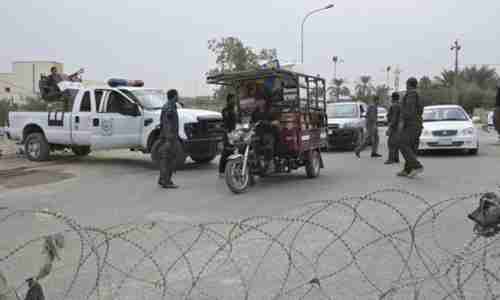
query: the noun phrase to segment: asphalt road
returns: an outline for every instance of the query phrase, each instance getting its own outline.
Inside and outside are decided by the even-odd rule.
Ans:
[[[318,179],[306,179],[304,170],[261,180],[244,195],[234,195],[227,189],[224,180],[218,178],[216,161],[207,165],[189,164],[175,174],[175,181],[181,188],[177,190],[162,190],[157,185],[158,171],[152,168],[148,156],[128,151],[116,151],[95,153],[79,160],[69,155],[58,155],[50,162],[42,164],[27,163],[21,160],[0,160],[0,207],[7,207],[11,211],[26,209],[44,210],[61,213],[74,219],[80,224],[102,228],[108,226],[129,223],[137,224],[152,221],[197,224],[220,221],[229,222],[257,216],[293,216],[306,212],[311,202],[337,200],[343,197],[359,197],[375,191],[390,189],[401,190],[396,194],[380,196],[381,203],[394,203],[399,209],[388,212],[375,205],[360,208],[373,224],[392,224],[395,211],[413,222],[425,208],[424,203],[431,205],[452,197],[488,191],[499,191],[500,177],[500,146],[495,135],[481,132],[480,154],[473,156],[455,152],[433,153],[420,157],[426,171],[419,177],[412,180],[395,176],[402,166],[387,166],[383,164],[387,152],[382,138],[380,151],[385,157],[381,159],[370,159],[368,150],[362,153],[361,159],[356,158],[352,152],[331,152],[323,154],[325,165]],[[60,228],[47,221],[47,217],[34,214],[32,218],[11,219],[0,227],[0,257],[14,245],[48,232],[57,232]],[[466,219],[466,214],[477,206],[477,199],[469,199],[460,203],[458,209],[447,211],[438,231],[451,230],[443,239],[451,257],[464,249],[464,244],[470,240],[472,225]],[[354,280],[369,281],[364,275],[351,272],[337,280],[338,285],[327,287],[316,296],[308,295],[313,300],[327,292],[331,296],[343,295],[344,299],[372,299],[373,294],[383,294],[376,287],[385,283],[374,284],[351,294],[338,288]],[[320,224],[334,223],[350,219],[350,213],[339,209],[322,217],[310,216]],[[348,240],[355,244],[370,241],[370,234],[358,228]],[[390,265],[391,256],[381,257],[379,248],[371,253],[366,263],[379,259],[381,263]],[[205,292],[221,293],[229,299],[241,296],[214,288],[215,284],[207,284]],[[314,248],[315,242],[324,238],[311,231],[308,237],[300,241]],[[475,299],[473,290],[485,283],[481,282],[469,289],[468,299]],[[253,248],[247,245],[242,251],[247,257]],[[8,266],[16,265],[14,257],[6,260]],[[272,289],[273,279],[261,284]],[[408,194],[415,194],[425,200],[419,201]],[[398,276],[387,270],[392,281]],[[11,280],[16,281],[23,275],[15,274]],[[330,254],[324,258],[337,259],[336,254]],[[220,280],[230,287],[233,281]],[[259,287],[259,280],[254,280],[254,288]],[[263,295],[254,292],[255,300]],[[266,267],[259,272],[271,272]],[[366,267],[376,271],[378,267]]]

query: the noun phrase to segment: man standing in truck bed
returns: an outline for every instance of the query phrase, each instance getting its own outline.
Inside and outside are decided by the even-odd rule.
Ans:
[[[179,125],[178,124],[179,119],[177,109],[178,92],[175,90],[169,90],[167,93],[168,100],[162,108],[160,120],[160,137],[162,141],[159,152],[160,152],[160,177],[158,183],[161,187],[168,189],[174,189],[179,187],[173,183],[171,178],[175,170],[177,159],[177,150],[179,146],[178,129]]]

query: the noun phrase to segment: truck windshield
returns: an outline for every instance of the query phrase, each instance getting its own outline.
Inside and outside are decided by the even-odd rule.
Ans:
[[[327,113],[329,118],[356,118],[357,116],[357,105],[353,104],[333,104],[335,105],[328,106],[327,109]]]
[[[162,90],[121,90],[126,94],[141,104],[141,106],[148,110],[161,109],[166,102],[167,98],[166,93]]]

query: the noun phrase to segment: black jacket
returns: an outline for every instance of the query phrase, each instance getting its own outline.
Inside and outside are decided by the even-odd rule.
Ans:
[[[236,127],[236,113],[234,112],[234,108],[226,107],[222,110],[223,124],[224,122],[224,130],[225,128],[226,132],[229,132],[233,131]]]
[[[399,103],[393,103],[390,107],[388,111],[387,117],[388,121],[388,127],[392,130],[397,130],[400,117],[400,114],[401,108]]]
[[[177,110],[177,106],[175,101],[168,101],[162,108],[160,119],[160,132],[161,138],[165,139],[178,138],[179,124],[179,119]]]
[[[420,102],[419,96],[416,90],[408,90],[403,99],[401,104],[400,121],[399,128],[403,129],[410,128],[418,128],[422,126],[422,119],[423,107]]]

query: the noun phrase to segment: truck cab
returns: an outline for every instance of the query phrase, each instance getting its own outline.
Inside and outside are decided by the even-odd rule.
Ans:
[[[9,136],[25,145],[25,149],[28,159],[36,161],[47,160],[51,151],[63,148],[71,148],[76,155],[85,155],[96,150],[129,149],[151,154],[152,159],[155,163],[158,161],[160,117],[162,107],[167,100],[165,91],[159,89],[125,86],[111,87],[102,87],[80,88],[65,91],[71,96],[70,103],[65,110],[42,112],[13,112],[9,114]],[[188,156],[193,160],[200,163],[209,162],[220,152],[222,145],[223,128],[222,115],[217,112],[184,108],[179,105],[179,136],[182,146],[178,154],[178,165],[182,165]]]

